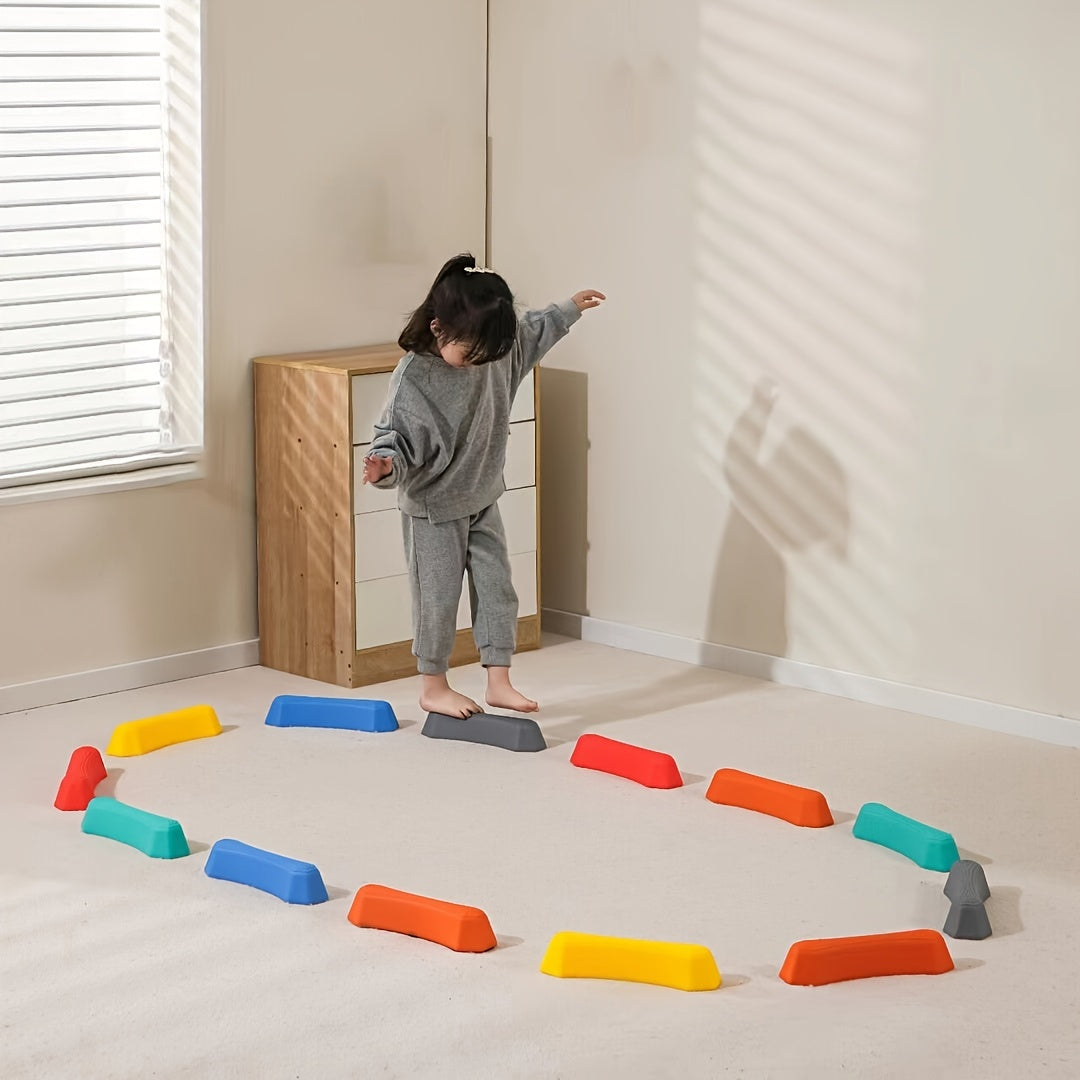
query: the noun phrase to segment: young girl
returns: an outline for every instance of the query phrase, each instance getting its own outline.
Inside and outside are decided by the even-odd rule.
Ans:
[[[571,300],[516,318],[512,293],[501,276],[478,265],[470,254],[448,260],[398,340],[406,353],[393,374],[386,406],[364,465],[363,481],[382,488],[397,487],[412,590],[414,650],[422,680],[421,709],[461,718],[481,711],[479,704],[449,687],[446,674],[456,635],[456,618],[464,574],[468,570],[474,637],[487,677],[486,702],[491,707],[530,712],[539,706],[512,687],[508,673],[516,642],[518,599],[512,584],[506,541],[497,501],[505,489],[503,478],[511,406],[517,389],[546,352],[564,336],[584,311],[597,306],[606,297],[592,289],[579,292]]]

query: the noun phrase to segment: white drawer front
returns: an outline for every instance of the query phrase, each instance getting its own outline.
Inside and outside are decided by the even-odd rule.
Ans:
[[[513,404],[510,416],[511,423],[535,418],[534,383],[535,375],[531,372],[519,387]]]
[[[355,536],[355,575],[358,582],[405,574],[407,570],[403,541],[401,515],[397,509],[357,515],[354,520]]]
[[[512,555],[529,551],[535,551],[537,547],[536,487],[509,489],[499,500],[499,507],[507,539],[508,552]]]
[[[407,575],[361,582],[356,585],[356,617],[357,649],[364,649],[404,641],[411,641],[413,636],[410,587]]]
[[[357,649],[365,649],[405,641],[411,641],[413,636],[410,586],[407,574],[393,577],[358,582],[356,586],[356,611]],[[514,554],[510,558],[512,579],[519,598],[519,618],[537,614],[536,551]],[[457,628],[461,630],[472,626],[467,578],[463,583],[462,594],[458,609]]]
[[[519,618],[537,614],[536,557],[536,550],[510,555],[511,578],[519,599]],[[468,580],[466,576],[459,606],[457,626],[460,630],[472,626]]]
[[[535,422],[529,421],[511,424],[506,456],[504,476],[507,489],[535,486]]]
[[[369,484],[362,484],[364,458],[370,447],[370,443],[354,447],[354,514],[364,514],[397,508],[397,490],[376,488]]]
[[[352,444],[369,443],[372,439],[374,425],[382,415],[390,384],[391,372],[377,374],[353,376],[351,381],[352,399]]]
[[[525,617],[537,614],[537,556],[535,551],[514,554],[510,556],[512,579],[519,600],[519,617]]]
[[[410,584],[407,574],[398,576],[360,582],[356,586],[356,606],[357,650],[412,640],[413,634]],[[467,585],[464,581],[456,624],[459,630],[468,628],[471,624],[470,606]]]

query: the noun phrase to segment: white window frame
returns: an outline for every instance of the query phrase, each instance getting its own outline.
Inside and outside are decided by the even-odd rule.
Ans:
[[[36,478],[31,470],[19,478],[0,478],[0,505],[175,483],[202,477],[204,448],[206,325],[207,290],[203,200],[204,180],[204,22],[202,0],[158,0],[162,14],[162,154],[163,184],[162,217],[161,359],[162,391],[168,419],[161,422],[171,434],[175,449],[162,448],[102,461],[85,461],[66,469],[55,469]],[[27,9],[65,8],[77,18],[78,6],[94,7],[94,0],[83,0],[79,6],[7,0],[9,6]]]

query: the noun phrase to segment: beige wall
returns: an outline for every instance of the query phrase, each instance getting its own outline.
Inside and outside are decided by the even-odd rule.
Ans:
[[[420,302],[435,267],[451,252],[484,244],[484,0],[357,0],[287,0],[226,0],[206,4],[206,230],[209,252],[206,479],[161,488],[0,507],[0,686],[252,639],[257,635],[250,358],[260,353],[376,342],[396,338],[405,311]]]
[[[1080,717],[1080,685],[1072,659],[1080,653],[1080,509],[1075,480],[1080,431],[1074,417],[1080,382],[1080,69],[1075,62],[1080,6],[1060,0],[1011,5],[970,0],[672,0],[664,5],[622,0],[492,0],[492,247],[494,262],[532,303],[595,285],[612,297],[553,354],[544,380],[545,606],[1040,711]]]

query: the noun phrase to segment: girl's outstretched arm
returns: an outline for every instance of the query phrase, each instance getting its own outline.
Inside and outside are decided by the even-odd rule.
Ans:
[[[568,333],[570,328],[581,316],[584,311],[598,306],[607,297],[595,290],[582,290],[568,300],[540,310],[527,311],[519,320],[517,339],[511,355],[513,386],[517,386],[551,348]]]

